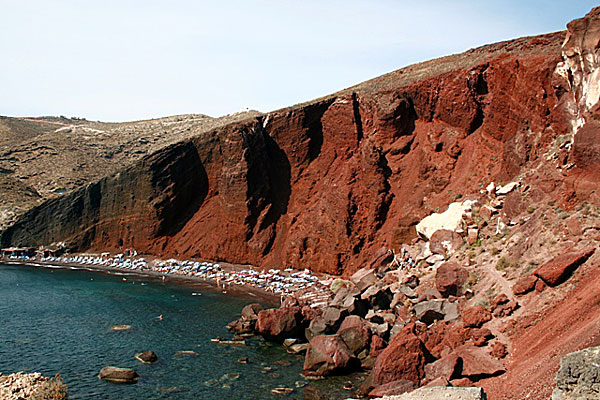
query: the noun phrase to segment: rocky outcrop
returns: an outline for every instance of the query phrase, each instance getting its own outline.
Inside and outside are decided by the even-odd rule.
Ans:
[[[569,354],[561,359],[560,367],[556,375],[556,387],[552,394],[552,400],[576,400],[600,398],[600,374],[598,365],[600,365],[600,347],[592,347]]]
[[[67,387],[62,380],[59,375],[53,378],[44,377],[39,373],[30,373],[19,372],[9,375],[2,375],[0,372],[0,398],[4,400],[41,399],[67,400],[67,392]]]

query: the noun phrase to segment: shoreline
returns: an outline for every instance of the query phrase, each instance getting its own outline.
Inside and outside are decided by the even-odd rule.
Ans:
[[[137,276],[143,278],[150,278],[152,281],[188,287],[200,287],[205,290],[209,290],[212,292],[239,297],[254,298],[263,303],[279,307],[281,302],[280,295],[254,286],[248,285],[243,286],[235,284],[229,285],[226,290],[223,290],[214,279],[209,279],[197,276],[186,276],[175,274],[169,274],[148,270],[124,270],[119,268],[93,265],[83,265],[74,263],[49,262],[37,260],[9,260],[0,258],[0,263],[8,265],[21,265],[39,268],[71,270],[82,270],[91,272],[102,273],[115,276]],[[243,267],[225,263],[220,264],[232,272],[237,268],[241,269]]]

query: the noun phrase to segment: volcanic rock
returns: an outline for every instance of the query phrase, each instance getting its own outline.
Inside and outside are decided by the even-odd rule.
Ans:
[[[479,327],[486,322],[490,321],[492,317],[490,312],[483,306],[479,305],[469,307],[462,312],[463,325],[466,327]]]
[[[452,378],[458,365],[459,359],[457,355],[452,353],[439,359],[434,362],[425,365],[425,372],[427,380],[430,381],[434,380],[438,378],[442,378],[448,381]]]
[[[319,335],[311,340],[304,361],[303,374],[310,376],[323,376],[341,372],[351,367],[354,360],[354,356],[345,343],[339,335]]]
[[[527,293],[533,290],[538,280],[537,276],[530,275],[519,280],[513,285],[512,290],[515,295],[522,295]]]
[[[379,398],[384,396],[388,396],[399,395],[405,393],[410,392],[417,388],[416,384],[409,380],[402,379],[390,382],[376,387],[368,394],[369,398]]]
[[[492,376],[505,371],[505,368],[501,362],[493,358],[482,349],[473,346],[465,345],[455,350],[455,354],[462,360],[462,368],[461,372],[462,376],[473,377]]]
[[[425,349],[422,343],[419,339],[411,330],[410,326],[406,327],[391,340],[389,344],[380,354],[377,358],[372,372],[374,384],[382,384],[402,379],[409,380],[418,385],[424,376],[425,354]]]
[[[253,303],[245,306],[243,308],[241,312],[241,318],[247,320],[257,320],[258,318],[258,313],[264,309],[262,305],[258,303]]]
[[[533,274],[541,279],[550,286],[555,286],[568,279],[575,269],[589,258],[594,253],[595,247],[583,250],[572,250],[565,253],[552,259],[536,269]]]
[[[370,337],[369,325],[366,320],[365,320],[359,316],[351,315],[344,319],[337,333],[344,341],[352,353],[357,354],[367,347],[369,345]]]
[[[491,350],[490,354],[494,357],[500,359],[505,357],[508,353],[506,346],[506,345],[500,342],[497,341],[491,344]]]
[[[447,297],[451,295],[455,296],[460,295],[462,288],[468,277],[468,272],[457,263],[455,262],[445,262],[437,268],[435,278],[435,286],[442,296]]]
[[[353,274],[350,279],[361,292],[372,285],[377,281],[376,270],[367,268],[362,268]]]
[[[435,321],[440,320],[451,321],[458,318],[458,309],[457,304],[451,302],[446,299],[432,299],[434,300],[425,301],[415,304],[414,309],[417,319],[427,324],[431,324]]]
[[[278,341],[282,341],[286,338],[291,337],[297,337],[301,331],[301,321],[302,317],[300,308],[296,307],[290,308],[282,308],[262,310],[258,314],[258,319],[256,325],[257,332],[269,340]]]
[[[152,351],[150,350],[145,352],[136,354],[135,357],[137,360],[145,364],[151,364],[157,361],[158,360],[158,356]]]
[[[106,366],[99,372],[98,378],[104,380],[114,383],[125,383],[127,384],[136,383],[139,377],[135,370],[127,368],[122,368],[111,366]]]
[[[434,232],[430,239],[429,244],[430,251],[435,254],[446,255],[454,253],[464,242],[461,236],[457,233],[453,231],[445,229],[441,229]]]
[[[434,213],[427,217],[417,224],[416,229],[418,234],[425,238],[430,239],[435,232],[442,229],[456,232],[463,229],[463,215],[472,208],[476,201],[467,200],[465,201],[452,203],[448,206],[447,210],[441,213]]]

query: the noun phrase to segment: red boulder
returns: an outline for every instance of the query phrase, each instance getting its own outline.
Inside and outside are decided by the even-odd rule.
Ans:
[[[369,398],[380,398],[385,396],[389,396],[398,395],[409,392],[417,388],[416,384],[410,380],[400,379],[401,380],[394,381],[375,387],[368,395]]]
[[[583,250],[572,250],[566,253],[552,259],[536,269],[533,273],[534,275],[539,277],[547,284],[551,286],[555,286],[563,282],[570,277],[577,267],[586,261],[594,252],[596,248],[590,248]]]
[[[303,370],[304,375],[318,376],[331,375],[331,374],[343,371],[351,367],[355,359],[353,354],[339,335],[319,335],[312,339],[306,353]]]
[[[512,288],[514,295],[522,295],[532,291],[535,287],[538,280],[536,276],[531,275],[518,280]]]
[[[280,341],[290,337],[297,337],[301,332],[302,313],[300,307],[288,307],[290,308],[267,309],[258,312],[258,318],[256,324],[256,328],[257,332],[267,339],[275,341]]]
[[[367,321],[359,316],[355,315],[350,315],[344,319],[337,333],[344,341],[352,353],[357,354],[369,345],[370,336],[369,325]]]
[[[396,335],[387,347],[381,353],[377,358],[373,371],[373,382],[376,384],[382,384],[402,379],[410,380],[418,385],[424,376],[425,354],[423,343],[419,339],[413,332],[410,325]]]
[[[437,290],[445,297],[452,295],[456,296],[456,295],[460,294],[461,289],[468,277],[468,272],[456,262],[446,262],[440,265],[436,271],[435,282]]]
[[[492,317],[490,312],[482,305],[476,305],[468,308],[464,310],[462,314],[463,324],[466,327],[479,327],[486,322],[490,321]]]

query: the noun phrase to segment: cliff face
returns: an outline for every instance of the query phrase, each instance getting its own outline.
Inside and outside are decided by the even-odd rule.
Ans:
[[[572,169],[562,168],[571,161],[584,167],[598,160],[596,131],[587,135],[585,126],[597,126],[594,108],[585,110],[589,122],[575,134],[573,154],[554,153],[551,162],[547,152],[561,135],[571,135],[578,119],[583,89],[578,89],[584,80],[558,72],[577,69],[567,49],[563,66],[561,44],[566,34],[562,32],[495,44],[399,70],[322,99],[217,128],[149,155],[133,166],[65,196],[51,200],[29,211],[13,226],[2,233],[2,245],[39,244],[64,240],[77,249],[114,249],[133,247],[142,252],[273,266],[291,266],[338,274],[355,272],[382,246],[392,247],[415,237],[414,225],[421,218],[493,180],[503,183],[523,173],[532,175],[538,191],[567,202],[584,195],[590,197],[590,187],[597,185],[588,174],[577,172],[577,181],[590,182],[585,193],[573,188]],[[590,32],[569,24],[569,43],[579,43],[574,31]],[[548,177],[534,168],[545,164],[559,172]]]

